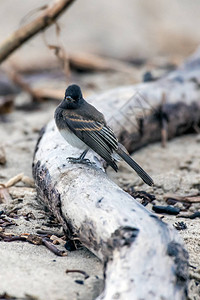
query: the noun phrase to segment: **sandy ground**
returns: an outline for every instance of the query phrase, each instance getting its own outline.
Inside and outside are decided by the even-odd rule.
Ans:
[[[176,57],[180,54],[188,55],[199,45],[200,33],[197,29],[200,25],[199,15],[200,3],[194,0],[188,1],[171,0],[165,1],[153,0],[155,1],[119,0],[96,0],[95,3],[91,0],[86,0],[82,1],[75,1],[71,7],[62,15],[58,22],[60,26],[61,30],[59,37],[56,34],[55,26],[51,26],[46,32],[33,38],[17,52],[12,55],[11,60],[14,63],[25,62],[30,63],[31,58],[37,63],[39,56],[41,61],[47,58],[54,59],[53,51],[48,48],[46,43],[53,44],[61,44],[67,52],[78,52],[82,51],[102,54],[106,56],[117,57],[133,60],[136,57],[142,59],[169,54]],[[27,1],[15,0],[15,9],[13,13],[13,0],[0,1],[0,42],[6,39],[10,34],[36,17],[40,14],[39,8],[49,3],[49,1],[43,0],[31,0]]]
[[[103,267],[101,263],[95,256],[85,249],[81,249],[71,252],[67,252],[67,256],[58,257],[42,245],[35,245],[19,241],[9,242],[0,241],[0,264],[1,268],[0,277],[0,295],[5,292],[20,299],[56,300],[77,299],[94,299],[103,288]],[[166,149],[161,148],[159,143],[151,145],[135,154],[134,158],[151,174],[155,182],[155,187],[151,188],[142,184],[141,180],[124,164],[120,163],[120,171],[116,174],[109,169],[108,173],[121,187],[134,186],[136,190],[143,190],[155,194],[156,198],[153,203],[157,204],[166,205],[163,196],[169,192],[178,195],[198,194],[200,187],[200,176],[199,172],[200,166],[200,138],[196,135],[186,135],[169,142]],[[16,110],[7,117],[7,121],[1,124],[0,131],[1,143],[5,150],[7,160],[6,165],[0,167],[0,182],[4,183],[12,177],[22,172],[31,179],[31,168],[33,152],[40,128],[52,118],[56,103],[47,102],[40,105],[37,110],[29,111]],[[35,233],[39,230],[49,230],[48,225],[51,214],[38,203],[35,188],[26,183],[20,182],[9,189],[12,200],[0,204],[0,210],[10,211],[15,208],[20,208],[17,212],[18,218],[12,220],[16,224],[5,228],[5,232],[18,234],[23,233]],[[183,222],[187,224],[187,229],[179,231],[185,243],[190,256],[190,265],[189,299],[194,300],[200,299],[200,264],[199,260],[200,246],[200,227],[198,218],[192,220],[173,216],[164,215],[163,220],[168,223]],[[200,204],[192,204],[187,210],[182,203],[174,204],[189,214],[200,209]],[[66,274],[66,269],[82,269],[90,276],[85,280],[83,274],[73,273]],[[49,228],[54,232],[62,235],[62,228],[57,226]],[[20,103],[26,100],[26,95],[20,94],[18,101]],[[57,246],[61,250],[66,250],[63,243]],[[32,212],[33,216],[27,220],[26,214]],[[147,209],[152,209],[152,203],[147,204]]]

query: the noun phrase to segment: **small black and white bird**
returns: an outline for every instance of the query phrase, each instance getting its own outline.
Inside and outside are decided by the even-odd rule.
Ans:
[[[82,93],[80,87],[76,85],[70,85],[66,90],[64,99],[56,109],[54,117],[55,117],[55,121],[59,131],[68,143],[75,147],[83,150],[83,152],[79,158],[69,158],[70,161],[74,163],[86,163],[90,160],[85,159],[85,155],[90,148],[99,155],[117,172],[118,168],[116,161],[116,157],[120,157],[133,168],[146,184],[153,185],[153,180],[129,155],[124,146],[119,143],[113,131],[106,123],[104,116],[98,110],[83,99]]]

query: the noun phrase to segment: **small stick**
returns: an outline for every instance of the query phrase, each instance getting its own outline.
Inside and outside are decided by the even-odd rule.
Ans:
[[[164,200],[167,201],[168,199],[172,199],[178,202],[193,203],[200,203],[200,195],[196,194],[197,195],[180,196],[171,194],[167,194],[164,196]]]
[[[0,233],[0,238],[4,239],[2,240],[6,242],[19,241],[26,241],[26,238],[22,237],[21,235],[17,236],[9,234],[9,235],[5,233]]]
[[[6,242],[21,241],[26,241],[26,238],[21,236],[14,236],[10,237],[5,237],[4,240]]]
[[[54,246],[56,245],[54,245],[50,242],[48,242],[46,238],[42,238],[43,245],[44,245],[52,252],[56,255],[59,256],[66,256],[67,254],[67,252],[63,251],[61,251]]]
[[[77,269],[73,270],[68,269],[67,268],[66,273],[79,273],[85,276],[85,279],[89,278],[89,276],[85,271],[81,270],[75,270]]]
[[[21,241],[25,241],[35,245],[40,245],[42,244],[57,256],[66,256],[67,254],[67,252],[66,251],[62,251],[56,248],[52,243],[48,241],[46,237],[44,237],[42,238],[36,235],[28,234],[22,234],[18,236],[16,235],[8,235],[1,233],[0,234],[0,238],[1,238],[6,242]]]
[[[33,88],[27,83],[23,80],[22,76],[17,73],[18,72],[12,71],[13,72],[7,71],[7,74],[13,82],[17,85],[24,91],[30,94],[33,100],[34,102],[34,100],[41,101],[40,97],[37,94]]]
[[[102,56],[90,53],[78,52],[76,53],[69,53],[68,58],[68,59],[70,66],[76,68],[85,70],[100,71],[116,71],[126,73],[133,76],[134,72],[134,68],[129,64],[119,60],[111,58],[106,58]]]
[[[25,174],[21,173],[17,175],[8,180],[6,184],[5,182],[5,187],[7,188],[12,186],[19,182],[20,181],[21,181],[24,175]]]

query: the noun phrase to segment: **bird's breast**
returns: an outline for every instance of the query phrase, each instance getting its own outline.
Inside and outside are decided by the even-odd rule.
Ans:
[[[60,132],[60,133],[67,142],[74,147],[78,148],[82,150],[84,150],[88,149],[88,146],[81,140],[70,130],[66,128],[64,129],[59,130]]]

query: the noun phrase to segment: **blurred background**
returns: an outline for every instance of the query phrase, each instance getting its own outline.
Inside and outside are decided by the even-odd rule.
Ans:
[[[41,128],[53,119],[55,108],[63,98],[66,87],[71,83],[80,84],[85,98],[91,95],[90,100],[105,100],[112,114],[117,112],[109,106],[110,95],[119,96],[116,90],[98,98],[97,94],[111,89],[129,85],[134,89],[136,83],[155,81],[176,69],[196,50],[200,42],[200,0],[170,0],[166,1],[154,0],[77,0],[65,10],[55,23],[26,42],[1,63],[0,72],[0,232],[15,235],[25,233],[37,235],[38,229],[49,230],[47,224],[51,216],[44,213],[44,207],[35,208],[37,196],[35,185],[32,176],[32,164],[34,151]],[[47,299],[51,300],[66,299],[93,300],[103,288],[103,265],[85,249],[69,252],[67,257],[56,258],[44,247],[19,242],[5,243],[0,238],[0,299]],[[129,192],[129,186],[133,192],[142,191],[153,194],[154,198],[145,204],[150,211],[153,205],[171,205],[183,212],[190,214],[200,211],[199,197],[194,204],[177,201],[166,202],[165,195],[171,193],[185,197],[191,194],[200,197],[200,157],[199,153],[200,133],[199,125],[194,119],[189,126],[197,125],[195,133],[186,135],[167,142],[167,146],[162,148],[160,142],[148,146],[134,154],[134,159],[154,178],[155,186],[150,188],[143,184],[138,176],[124,164],[119,164],[119,173],[108,171],[108,175],[122,188]],[[32,0],[0,0],[0,50],[5,39],[16,31],[41,15],[45,7],[56,1]],[[190,265],[189,300],[199,299],[200,291],[200,266],[199,261],[200,245],[199,222],[196,217],[176,219],[176,217],[165,214],[161,218],[171,224],[183,223],[183,230],[178,228],[190,253]],[[83,269],[90,274],[91,281],[85,281],[83,286],[77,285],[73,280],[81,278],[65,276],[66,265],[69,269]],[[193,99],[189,91],[184,90],[184,81],[180,75],[175,84],[182,93],[181,100],[184,108],[184,94],[189,95],[188,100]],[[200,80],[197,75],[186,87],[190,86],[198,95],[200,84]],[[124,98],[125,87],[120,92],[119,108],[123,107]],[[63,243],[58,245],[60,249],[66,251],[65,245],[66,241],[63,233]],[[145,100],[145,110],[148,103],[150,112],[157,111]],[[5,223],[3,217],[12,219],[12,224]],[[155,101],[153,88],[149,98]],[[197,63],[195,71],[199,75],[199,63]],[[33,297],[25,298],[26,293]],[[31,214],[32,218],[24,219]],[[9,188],[5,187],[8,181]],[[143,204],[141,199],[137,200]]]
[[[157,56],[170,56],[174,58],[185,56],[193,52],[199,43],[200,37],[200,21],[199,17],[200,3],[198,0],[184,1],[175,0],[163,1],[156,0],[152,1],[144,0],[112,0],[108,1],[104,0],[80,0],[74,2],[72,6],[62,15],[58,22],[61,28],[60,37],[60,41],[67,52],[88,52],[131,61],[147,59]],[[50,1],[38,0],[31,0],[27,1],[23,0],[8,0],[0,2],[0,43],[10,34],[21,26],[27,23],[38,15],[37,9],[51,2]],[[33,38],[10,58],[18,63],[50,59],[54,59],[54,55],[45,45],[44,39],[51,44],[57,43],[57,39],[54,25],[44,33]]]

